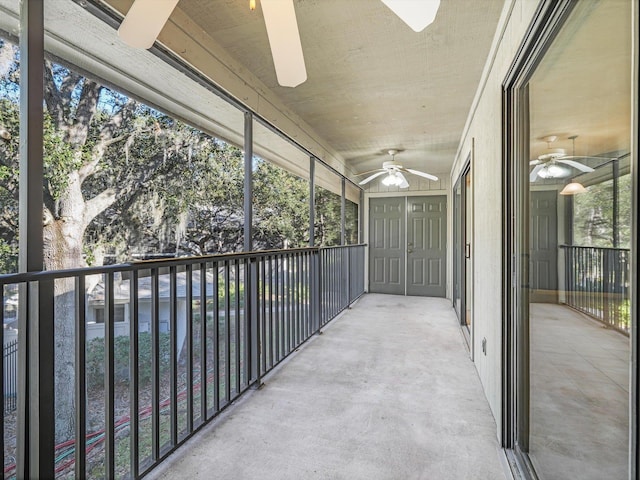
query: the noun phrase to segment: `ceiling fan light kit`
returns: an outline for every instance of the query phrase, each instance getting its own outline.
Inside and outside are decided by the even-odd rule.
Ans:
[[[400,188],[408,188],[409,184],[401,173],[397,172],[392,172],[387,176],[380,182],[386,186],[397,186]]]
[[[358,175],[364,175],[369,173],[376,172],[358,183],[362,185],[366,184],[378,177],[386,174],[387,175],[382,181],[383,185],[388,186],[397,186],[400,188],[408,188],[409,184],[403,173],[408,173],[426,178],[433,181],[438,181],[438,177],[427,173],[412,169],[405,168],[399,163],[395,161],[395,155],[398,151],[394,149],[389,149],[388,153],[393,159],[390,161],[383,162],[382,168],[357,174]]]
[[[557,164],[551,163],[543,166],[543,168],[538,171],[538,176],[543,179],[554,178],[564,178],[569,176],[572,172],[568,168]]]
[[[530,182],[534,182],[539,178],[547,179],[552,178],[563,178],[568,177],[571,173],[570,166],[581,172],[591,172],[595,171],[593,168],[578,161],[575,159],[596,159],[606,161],[612,159],[600,157],[580,156],[575,156],[575,141],[577,135],[566,137],[573,141],[573,148],[572,155],[568,156],[565,149],[560,148],[552,149],[550,145],[559,138],[555,135],[550,135],[541,139],[547,143],[547,151],[529,162],[530,166],[534,167],[530,173]]]

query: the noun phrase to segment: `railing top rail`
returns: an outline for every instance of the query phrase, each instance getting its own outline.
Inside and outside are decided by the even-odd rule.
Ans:
[[[319,247],[320,250],[339,249],[349,248],[356,247],[365,247],[368,245],[364,243],[360,243],[362,244],[339,245],[333,246],[327,246]]]
[[[619,251],[630,252],[630,248],[610,247],[589,246],[577,245],[561,245],[558,247],[568,249],[589,249],[600,250],[615,251]]]
[[[174,266],[182,266],[205,263],[229,261],[240,259],[252,259],[270,256],[282,256],[307,252],[311,253],[319,251],[320,247],[304,247],[287,249],[244,252],[236,252],[221,254],[173,258],[169,259],[159,259],[143,260],[118,264],[90,267],[81,267],[72,269],[28,272],[5,274],[0,274],[0,286],[39,280],[51,280],[81,276],[85,276],[109,273],[156,269]]]

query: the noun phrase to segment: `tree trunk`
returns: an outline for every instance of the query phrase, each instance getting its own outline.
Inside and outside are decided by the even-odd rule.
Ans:
[[[76,312],[75,283],[73,278],[56,280],[54,287],[55,387],[55,431],[57,443],[71,439],[74,435],[76,406],[73,386],[76,380],[75,357],[75,320]],[[77,182],[72,181],[64,195],[59,201],[59,214],[55,219],[53,215],[45,215],[45,221],[43,238],[44,242],[44,266],[46,270],[62,270],[86,266],[83,256],[82,247],[85,227],[82,212],[86,206]]]
[[[75,384],[75,287],[73,278],[56,280],[54,288],[55,379],[56,443],[73,438],[75,423],[75,407],[74,388],[69,388]],[[63,220],[56,220],[45,226],[44,235],[45,269],[52,270],[74,268],[82,266],[81,245],[83,233],[71,233]]]

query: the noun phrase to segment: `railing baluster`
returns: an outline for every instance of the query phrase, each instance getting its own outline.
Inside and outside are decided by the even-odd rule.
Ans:
[[[309,319],[309,286],[309,257],[307,252],[303,252],[303,294],[304,328],[304,336],[305,340],[310,336]]]
[[[76,416],[75,421],[75,478],[86,478],[86,358],[86,320],[85,315],[86,309],[85,294],[86,288],[84,275],[79,275],[75,280],[75,350],[75,369],[76,373],[75,392],[75,412]],[[0,372],[4,373],[4,367],[0,364]]]
[[[194,397],[193,370],[194,366],[193,359],[194,350],[193,333],[193,324],[194,320],[193,315],[193,267],[191,263],[186,266],[186,282],[185,286],[186,292],[186,350],[187,354],[186,377],[186,400],[187,404],[186,408],[187,418],[186,432],[187,434],[193,431],[193,401]]]
[[[270,326],[269,333],[269,368],[273,367],[274,363],[274,357],[276,338],[274,331],[274,295],[275,291],[274,286],[274,271],[273,267],[274,261],[274,257],[269,254],[268,259],[269,297],[269,322]]]
[[[260,353],[259,358],[260,372],[261,374],[267,371],[267,353],[269,344],[268,339],[267,324],[266,320],[267,314],[267,298],[266,277],[267,257],[262,257],[259,264],[261,283],[261,293],[260,297],[261,305],[261,315],[260,319],[261,329],[261,337],[262,341],[259,345]]]
[[[294,350],[293,346],[295,342],[294,337],[294,323],[293,312],[294,314],[293,303],[292,278],[293,260],[292,256],[289,252],[287,255],[286,282],[287,327],[288,336],[287,337],[287,352],[290,353]]]
[[[225,399],[227,403],[231,403],[231,354],[230,350],[231,344],[231,319],[230,288],[230,270],[231,266],[230,261],[225,261],[224,266],[225,292],[224,291],[225,303],[225,334],[226,338],[225,353],[226,357],[225,366]]]
[[[176,446],[178,439],[178,426],[177,411],[178,407],[177,382],[177,371],[178,367],[177,362],[177,271],[175,266],[171,266],[169,271],[170,281],[169,303],[170,309],[169,324],[170,353],[169,357],[170,381],[170,446]]]
[[[200,306],[199,310],[200,318],[200,347],[199,351],[200,361],[200,424],[205,423],[208,419],[207,410],[208,388],[208,374],[207,347],[207,293],[208,289],[207,274],[207,266],[206,262],[202,262],[199,269],[200,273]],[[217,352],[214,346],[214,352]],[[217,383],[217,375],[215,380]]]
[[[295,252],[294,257],[293,282],[292,281],[293,289],[294,307],[295,315],[295,349],[301,342],[301,329],[300,306],[300,292],[299,288],[300,284],[300,256]]]
[[[251,384],[253,372],[253,363],[254,357],[253,350],[254,334],[255,336],[254,325],[254,316],[256,313],[255,295],[256,291],[253,290],[254,273],[253,269],[254,263],[249,258],[245,258],[243,264],[243,273],[244,271],[243,282],[244,286],[242,312],[243,312],[243,339],[242,344],[244,349],[242,358],[243,360],[243,369],[244,375],[243,390]]]
[[[104,350],[105,354],[105,478],[115,478],[115,430],[114,426],[115,404],[115,377],[114,373],[115,367],[114,349],[115,345],[114,306],[114,273],[110,272],[106,274],[105,291],[105,346]]]
[[[240,304],[240,260],[236,260],[234,263],[234,274],[235,310],[235,375],[236,373],[235,382],[235,392],[236,396],[240,394],[241,390],[241,378],[242,374],[241,355],[241,349],[242,341],[240,327],[241,327]]]
[[[130,331],[129,365],[130,371],[130,465],[132,479],[138,478],[139,472],[139,393],[139,305],[138,270],[132,270],[130,280],[130,307],[129,311]],[[84,478],[82,475],[77,478]]]
[[[159,272],[158,268],[151,268],[151,299],[152,311],[151,334],[151,349],[152,377],[151,382],[152,392],[152,457],[153,463],[159,459],[160,455],[160,412],[159,408],[160,396],[160,372],[159,349]]]
[[[3,393],[2,397],[3,399],[2,406],[0,410],[0,427],[2,428],[2,432],[0,435],[0,452],[2,452],[3,460],[3,467],[0,471],[0,480],[4,480],[5,476],[5,470],[4,466],[5,460],[5,416],[7,392],[5,382],[5,361],[4,361],[6,349],[4,347],[4,327],[0,333],[0,340],[3,347],[3,353],[0,357],[0,387]],[[0,325],[4,325],[4,312],[5,308],[4,289],[4,284],[0,284]],[[76,442],[78,442],[78,436],[76,431]],[[17,394],[17,392],[12,392],[12,394]]]
[[[281,323],[280,298],[281,290],[279,285],[280,281],[280,264],[279,255],[275,255],[274,259],[275,273],[275,281],[274,285],[275,297],[275,337],[276,357],[275,364],[281,360],[281,343],[280,338],[281,332],[281,328],[280,321]]]
[[[213,383],[214,387],[213,398],[214,396],[214,406],[213,404],[214,413],[217,413],[220,409],[220,397],[221,381],[220,374],[219,323],[219,266],[217,262],[214,262],[212,266],[212,271],[214,272],[213,285],[213,313],[212,317],[213,325],[213,354],[212,354],[214,361],[213,369],[214,381]],[[206,373],[208,377],[208,371]]]

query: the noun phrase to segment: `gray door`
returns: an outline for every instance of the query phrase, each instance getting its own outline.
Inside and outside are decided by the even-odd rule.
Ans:
[[[441,196],[421,197],[378,198],[370,200],[369,243],[369,291],[373,293],[382,293],[445,297],[446,255],[446,196]]]
[[[400,198],[383,198],[370,200],[369,245],[369,274],[370,278],[369,291],[373,293],[405,294],[405,197]]]
[[[558,236],[557,227],[557,191],[531,191],[531,230],[530,234],[531,250],[531,279],[530,302],[557,303],[558,276],[557,269]]]
[[[407,295],[445,297],[446,283],[446,196],[427,196],[423,197],[407,197]]]

